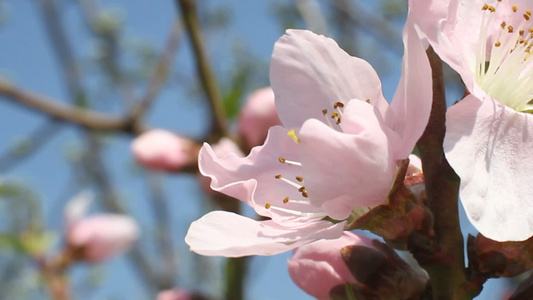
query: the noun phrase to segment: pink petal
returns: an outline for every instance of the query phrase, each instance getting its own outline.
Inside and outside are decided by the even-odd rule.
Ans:
[[[395,95],[391,104],[391,108],[394,113],[392,125],[391,120],[387,120],[391,127],[399,135],[399,143],[393,147],[395,159],[405,159],[413,150],[416,143],[424,131],[428,121],[431,109],[432,101],[432,77],[431,68],[426,54],[426,50],[413,25],[409,16],[403,32],[404,50],[404,55],[402,65],[402,75]]]
[[[395,168],[395,162],[390,152],[388,136],[384,132],[383,124],[373,106],[361,101],[353,100],[345,107],[342,126],[348,133],[337,131],[317,120],[312,119],[305,122],[298,134],[300,155],[303,165],[303,170],[306,175],[304,182],[313,204],[324,208],[330,217],[340,220],[347,218],[354,206],[371,206],[384,203],[390,188]]]
[[[320,208],[307,205],[284,203],[283,199],[287,197],[294,199],[302,198],[300,192],[294,187],[274,177],[279,174],[294,181],[296,176],[302,176],[300,168],[293,165],[284,164],[279,161],[280,156],[292,160],[298,160],[297,145],[292,138],[287,135],[288,130],[280,126],[271,128],[264,145],[253,148],[250,154],[246,157],[240,157],[231,153],[221,158],[217,157],[213,150],[208,144],[204,144],[199,154],[199,169],[202,174],[211,178],[211,188],[215,190],[236,198],[253,207],[257,213],[263,216],[270,217],[279,223],[294,222],[299,223],[314,217],[304,217],[281,211],[264,208],[268,202],[273,206],[312,213],[319,212]]]
[[[272,255],[284,252],[318,239],[333,239],[339,237],[342,233],[345,222],[335,224],[325,221],[319,221],[305,224],[302,228],[289,228],[283,227],[271,221],[258,221],[233,213],[222,211],[213,211],[192,223],[185,238],[186,242],[192,251],[201,255],[235,257],[254,255]]]
[[[296,284],[306,292],[316,298],[322,300],[330,300],[329,293],[333,287],[347,283],[358,283],[353,276],[343,260],[340,252],[343,247],[350,245],[364,246],[370,248],[375,248],[369,238],[349,232],[344,231],[340,238],[333,240],[321,240],[308,244],[302,246],[294,250],[293,256],[288,261],[288,269],[291,277]]]
[[[529,114],[517,112],[489,98],[482,101],[470,95],[447,111],[447,132],[444,143],[447,158],[461,179],[460,197],[469,218],[476,229],[485,236],[496,241],[520,241],[533,236],[533,186],[531,182],[533,171],[529,163],[533,146],[533,117]]]
[[[145,167],[157,170],[170,171],[179,171],[185,166],[193,164],[196,159],[196,154],[197,148],[192,141],[178,136],[168,131],[157,129],[146,132],[138,137],[132,142],[131,147],[134,156],[139,163]]]
[[[120,253],[128,249],[138,237],[139,233],[139,229],[135,221],[131,218],[123,215],[105,214],[101,214],[83,218],[68,227],[68,244],[79,248],[83,248],[84,258],[90,261],[96,262],[104,260],[112,256]]]
[[[274,93],[270,87],[266,87],[258,90],[248,97],[240,112],[238,125],[240,133],[249,147],[260,145],[264,142],[270,127],[277,125],[281,125],[276,109],[274,98]]]
[[[333,104],[338,101],[345,102],[351,99],[365,100],[370,99],[383,116],[388,111],[388,104],[383,97],[381,89],[381,83],[375,71],[366,61],[349,55],[339,47],[334,40],[303,30],[287,30],[286,34],[276,42],[271,60],[270,75],[271,85],[275,93],[277,110],[283,125],[288,128],[300,127],[307,119],[314,118],[324,120],[322,109],[332,109]]]

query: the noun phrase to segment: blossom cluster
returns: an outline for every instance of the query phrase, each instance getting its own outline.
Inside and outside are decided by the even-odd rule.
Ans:
[[[259,102],[245,105],[239,128],[240,136],[251,150],[245,157],[233,142],[234,151],[218,150],[218,145],[204,144],[195,148],[184,142],[168,142],[168,147],[143,147],[164,141],[162,134],[151,143],[135,142],[133,149],[139,161],[160,169],[175,170],[197,155],[199,172],[209,179],[212,190],[235,198],[250,206],[258,216],[250,217],[227,211],[212,211],[191,224],[185,240],[192,251],[201,255],[235,257],[255,255],[272,255],[295,249],[288,265],[291,276],[300,287],[319,299],[350,292],[357,296],[396,299],[419,297],[425,288],[428,275],[419,269],[412,269],[388,247],[350,230],[367,229],[381,236],[389,245],[399,249],[411,248],[412,237],[421,234],[430,239],[434,237],[432,213],[428,207],[423,172],[425,160],[412,155],[430,120],[434,95],[434,74],[427,53],[433,51],[459,74],[466,89],[464,98],[447,109],[445,135],[442,147],[446,159],[460,179],[459,197],[471,223],[480,233],[473,253],[485,254],[496,249],[509,260],[530,268],[530,254],[514,255],[504,247],[526,248],[512,243],[528,240],[533,234],[532,168],[528,163],[529,153],[533,147],[533,81],[531,51],[533,44],[532,1],[411,0],[403,33],[404,51],[398,88],[390,102],[384,98],[377,73],[366,61],[349,55],[333,40],[306,30],[289,30],[275,43],[270,64],[270,89],[261,90],[251,97]],[[382,260],[390,268],[380,273],[391,286],[373,287],[362,274],[368,268],[354,257],[354,253],[377,264]],[[518,273],[506,269],[497,275]],[[478,257],[484,268],[491,263]],[[169,151],[154,153],[155,148]]]

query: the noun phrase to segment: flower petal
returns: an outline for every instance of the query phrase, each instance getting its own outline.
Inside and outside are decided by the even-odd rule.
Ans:
[[[431,109],[432,101],[432,77],[431,70],[424,46],[415,29],[412,21],[409,16],[403,32],[404,50],[404,55],[402,65],[402,75],[396,92],[391,105],[391,109],[394,113],[393,125],[388,119],[387,122],[391,127],[399,136],[399,144],[394,146],[394,156],[397,160],[407,158],[412,151],[416,143],[424,131],[428,121]]]
[[[523,113],[519,113],[489,98],[482,101],[470,95],[447,111],[447,131],[444,142],[446,157],[461,179],[460,197],[468,216],[474,227],[485,236],[496,241],[520,241],[533,236],[533,186],[531,182],[533,175],[533,169],[530,164],[533,145],[533,116]]]
[[[275,94],[277,110],[283,125],[288,128],[300,127],[308,118],[324,119],[322,109],[332,110],[334,103],[339,101],[343,102],[353,99],[365,100],[369,98],[384,116],[388,109],[388,104],[382,94],[380,81],[375,71],[366,61],[349,55],[338,46],[336,42],[331,39],[303,30],[289,30],[275,44],[270,67],[270,81]]]
[[[290,160],[298,160],[297,143],[287,134],[288,130],[280,126],[271,127],[264,146],[254,147],[248,157],[240,157],[232,153],[221,158],[217,157],[210,145],[204,144],[199,154],[199,169],[202,174],[211,178],[211,188],[215,190],[236,198],[253,207],[257,213],[263,216],[270,217],[277,222],[303,222],[314,216],[304,217],[289,212],[272,209],[266,209],[265,205],[269,203],[274,207],[282,207],[286,209],[312,213],[320,211],[318,207],[283,202],[284,198],[289,197],[294,200],[302,197],[298,189],[275,177],[279,174],[296,182],[295,178],[302,175],[300,167],[288,164],[284,164],[279,161],[280,157]]]
[[[233,213],[222,211],[213,211],[192,223],[185,238],[186,243],[190,246],[190,250],[201,255],[235,257],[254,255],[272,255],[284,252],[318,239],[333,239],[341,236],[345,222],[334,224],[326,221],[308,222],[305,227],[297,228],[285,228],[271,221],[258,221]]]
[[[389,148],[389,141],[379,117],[373,106],[362,101],[352,100],[345,108],[343,118],[343,128],[349,132],[345,133],[336,131],[319,121],[312,119],[305,122],[298,135],[301,140],[299,144],[299,150],[302,163],[302,168],[306,177],[304,182],[309,193],[311,202],[317,206],[322,205],[330,217],[341,220],[347,218],[354,206],[371,206],[384,203],[390,188],[395,168],[395,164]]]

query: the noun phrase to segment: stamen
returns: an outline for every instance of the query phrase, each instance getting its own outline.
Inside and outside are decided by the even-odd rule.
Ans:
[[[303,182],[303,177],[301,176],[297,176],[295,177],[298,182]]]
[[[517,12],[518,8],[518,6],[516,5],[512,5],[512,8],[513,12]]]
[[[280,157],[278,158],[279,162],[280,162],[284,164],[294,165],[298,166],[302,166],[302,164],[300,162],[288,160],[282,157]]]
[[[498,41],[493,45],[496,47],[500,47],[501,46],[501,42],[499,41]]]
[[[296,130],[291,130],[286,134],[289,136],[297,143],[300,142],[300,139],[296,136],[295,131]]]
[[[309,217],[322,218],[327,216],[328,215],[324,212],[304,212],[296,210],[290,209],[274,206],[269,202],[268,201],[265,205],[266,210],[267,209],[271,209],[279,211],[284,212],[298,216]]]
[[[288,203],[289,201],[289,197],[287,197],[283,199],[283,203]]]
[[[370,99],[366,99],[365,102],[370,104],[371,103]]]
[[[339,115],[339,113],[337,112],[332,112],[330,117],[333,119],[338,117]]]
[[[303,188],[301,187],[304,187],[299,184],[283,177],[281,176],[283,175],[279,174],[274,177],[277,179],[279,179],[298,189]]]
[[[341,108],[345,107],[343,106],[345,105],[341,102],[338,102],[334,103],[333,107],[336,109],[340,107]]]
[[[323,109],[322,112],[322,113],[324,116],[327,115],[328,111],[327,109]]]

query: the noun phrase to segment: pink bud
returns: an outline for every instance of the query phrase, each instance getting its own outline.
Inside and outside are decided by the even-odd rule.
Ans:
[[[320,300],[326,300],[330,299],[329,292],[333,287],[347,283],[358,283],[355,279],[346,265],[341,255],[341,249],[348,245],[362,245],[368,247],[372,247],[371,240],[364,236],[345,231],[339,239],[331,240],[321,240],[305,245],[294,250],[293,255],[288,261],[288,267],[290,275],[294,282],[307,293]]]
[[[157,295],[157,300],[192,300],[192,298],[190,294],[186,290],[178,288],[162,291]]]
[[[147,132],[141,135],[134,140],[131,145],[131,149],[135,158],[142,165],[151,169],[172,172],[177,172],[186,166],[196,164],[198,148],[194,142],[188,139],[176,135],[168,131],[159,129],[155,129]]]
[[[78,253],[81,258],[91,262],[99,262],[128,249],[138,237],[139,231],[137,224],[132,218],[123,215],[107,214],[100,214],[81,218],[68,225],[67,240],[68,245]]]
[[[244,140],[249,147],[260,145],[264,142],[269,128],[276,125],[280,125],[281,123],[277,114],[274,98],[274,93],[270,87],[266,87],[256,91],[249,96],[241,110],[239,118],[239,131]]]

